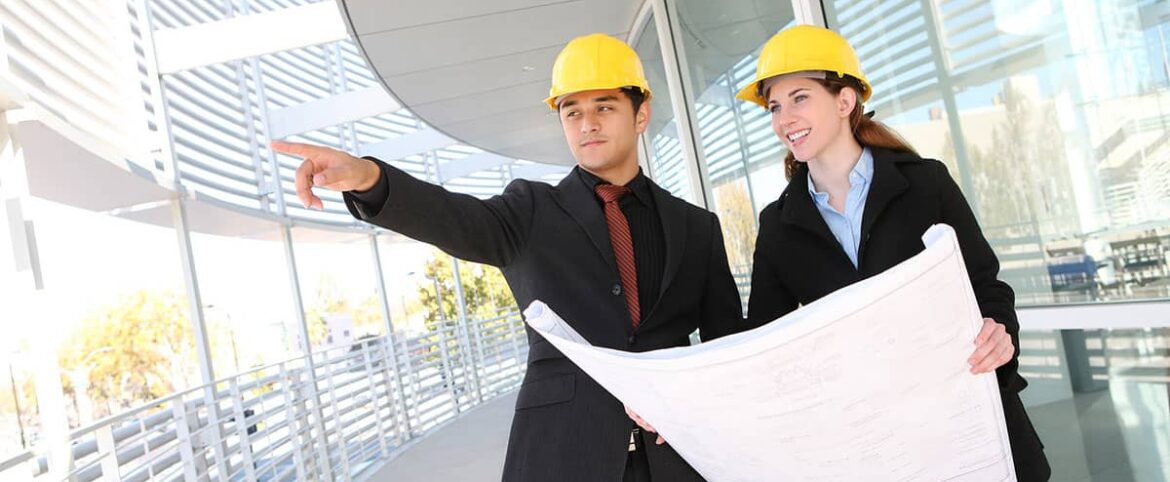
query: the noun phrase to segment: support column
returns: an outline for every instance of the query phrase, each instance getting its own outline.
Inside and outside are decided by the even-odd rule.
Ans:
[[[9,122],[9,111],[0,112],[0,217],[9,234],[12,250],[11,255],[20,281],[17,292],[5,297],[5,303],[13,303],[17,313],[38,313],[43,316],[55,316],[41,308],[55,306],[45,289],[45,283],[39,259],[32,208],[32,199],[29,192],[25,157],[18,140],[19,134]],[[66,404],[57,353],[59,334],[50,331],[31,338],[30,357],[35,368],[34,383],[41,419],[41,446],[47,448],[49,478],[60,481],[74,468]]]
[[[698,134],[697,116],[694,109],[694,95],[688,71],[680,25],[675,10],[676,4],[675,0],[652,0],[653,11],[661,49],[670,98],[677,124],[680,143],[682,148],[695,204],[708,209],[714,208],[705,158]]]
[[[391,316],[390,302],[386,288],[377,238],[377,234],[370,234],[371,254],[374,262],[377,287],[381,304],[382,312],[386,325],[386,348],[389,352],[390,367],[394,374],[395,392],[397,403],[395,403],[396,410],[400,415],[406,436],[404,440],[409,438],[412,431],[410,418],[407,412],[406,399],[401,370],[398,363],[397,336],[395,332]]]
[[[467,313],[466,300],[459,268],[460,262],[456,257],[451,256],[455,291],[459,320],[459,334],[461,341],[460,360],[464,367],[465,373],[470,368],[471,373],[469,379],[474,384],[477,400],[482,403],[483,396],[479,372],[480,360],[476,357],[480,350],[472,350],[472,331]]]
[[[943,38],[937,11],[933,0],[921,0],[926,31],[936,72],[938,89],[943,102],[951,137],[954,147],[956,161],[959,172],[959,183],[968,199],[975,200],[976,194],[964,135],[950,72],[950,66],[942,47]],[[979,216],[979,202],[968,202],[977,219]]]
[[[305,382],[305,387],[308,391],[308,397],[313,404],[312,413],[313,421],[311,422],[318,435],[314,441],[317,445],[318,462],[321,468],[320,475],[323,480],[334,480],[330,463],[327,432],[325,430],[320,391],[317,385],[318,378],[304,308],[297,269],[291,228],[286,225],[281,227],[281,232],[290,283],[292,291],[298,331],[301,342],[300,348],[304,357],[308,378]]]

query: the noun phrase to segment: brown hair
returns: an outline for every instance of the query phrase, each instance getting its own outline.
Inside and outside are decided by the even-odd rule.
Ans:
[[[865,114],[861,101],[862,84],[851,77],[835,78],[831,75],[828,79],[812,79],[820,84],[833,95],[837,95],[845,88],[850,88],[858,93],[858,101],[850,115],[850,125],[854,139],[863,146],[880,147],[899,152],[917,153],[909,143],[894,131],[879,121],[875,121]],[[799,167],[799,163],[795,158],[793,153],[789,151],[784,159],[785,177],[790,181]],[[767,93],[763,92],[766,99]]]

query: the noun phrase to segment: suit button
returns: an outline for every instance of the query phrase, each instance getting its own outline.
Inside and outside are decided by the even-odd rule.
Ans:
[[[636,340],[636,336],[634,335],[630,335],[627,340],[628,344],[632,345],[635,344]]]
[[[611,293],[615,296],[620,296],[622,292],[622,288],[620,284],[621,283],[615,283],[611,289]]]

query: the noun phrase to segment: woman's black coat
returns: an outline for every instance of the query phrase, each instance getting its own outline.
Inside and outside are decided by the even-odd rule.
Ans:
[[[1017,395],[1027,384],[1018,372],[1019,325],[1014,306],[1014,291],[998,277],[999,263],[961,192],[940,161],[871,146],[874,163],[873,177],[863,213],[857,268],[853,265],[821,216],[808,192],[807,165],[802,164],[779,199],[766,207],[761,213],[755,254],[748,314],[751,327],[767,323],[845,286],[880,273],[924,250],[921,235],[933,224],[944,223],[954,227],[982,316],[1004,324],[1016,348],[1012,360],[997,370],[1012,450],[1020,480],[1046,480],[1049,469],[1039,440]]]

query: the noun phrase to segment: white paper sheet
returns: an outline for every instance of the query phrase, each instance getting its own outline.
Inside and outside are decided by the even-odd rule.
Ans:
[[[649,422],[694,468],[710,481],[853,481],[868,480],[929,481],[1015,481],[1015,477],[995,373],[972,375],[967,362],[982,322],[952,228],[938,224],[922,235],[927,250],[882,274],[844,288],[761,328],[694,346],[636,353],[593,347],[551,309],[537,300],[525,312],[528,323],[600,384]]]

